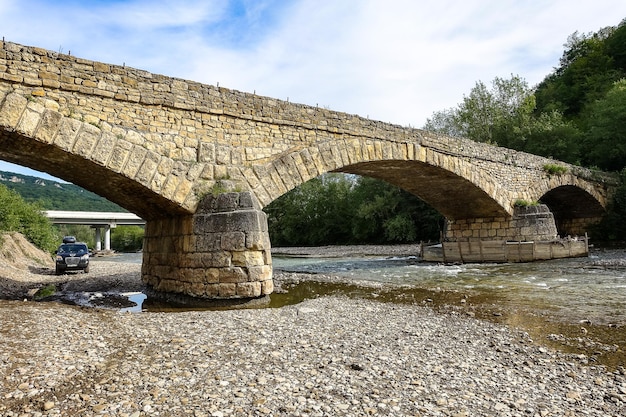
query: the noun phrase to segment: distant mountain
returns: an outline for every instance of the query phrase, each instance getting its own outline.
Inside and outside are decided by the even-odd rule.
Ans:
[[[0,171],[0,183],[21,195],[23,199],[29,202],[37,202],[46,210],[96,211],[107,212],[126,212],[128,211],[114,203],[98,195],[73,184],[47,180],[37,177],[29,176],[10,172]]]

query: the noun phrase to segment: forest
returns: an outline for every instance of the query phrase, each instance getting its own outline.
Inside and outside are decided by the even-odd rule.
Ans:
[[[456,107],[435,112],[427,121],[423,129],[474,140],[556,159],[589,168],[620,173],[626,180],[626,28],[626,19],[617,26],[603,28],[594,33],[583,34],[576,32],[568,38],[558,65],[536,86],[530,87],[523,77],[515,74],[505,78],[497,77],[488,84],[479,81]],[[389,185],[368,179],[348,177],[323,178],[292,191],[266,207],[273,244],[281,245],[307,245],[354,243],[395,243],[439,239],[442,222],[441,217],[417,198]],[[604,221],[592,231],[591,238],[597,241],[622,241],[626,233],[626,187],[622,186],[618,191]]]

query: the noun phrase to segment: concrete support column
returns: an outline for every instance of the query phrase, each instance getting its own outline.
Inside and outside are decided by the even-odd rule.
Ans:
[[[156,291],[170,293],[178,293],[194,297],[212,299],[247,299],[260,297],[273,293],[273,288],[270,244],[266,216],[251,192],[233,192],[207,196],[201,201],[195,214],[176,218],[152,220],[147,222],[145,231],[142,272],[142,280]]]
[[[101,240],[102,240],[101,232],[101,228],[96,226],[95,229],[95,237],[96,245],[95,250],[97,251],[101,251],[102,249],[102,244]]]
[[[107,251],[111,250],[111,246],[110,242],[111,238],[111,227],[110,225],[106,225],[105,227],[104,240],[104,249]]]

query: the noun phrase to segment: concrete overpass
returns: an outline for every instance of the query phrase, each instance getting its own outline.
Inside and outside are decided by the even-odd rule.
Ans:
[[[136,215],[131,213],[115,212],[94,212],[72,211],[44,211],[45,215],[51,220],[53,224],[69,224],[88,225],[94,228],[96,232],[96,246],[95,250],[102,250],[102,229],[104,229],[104,250],[111,250],[110,239],[111,229],[121,225],[145,225],[145,221]]]

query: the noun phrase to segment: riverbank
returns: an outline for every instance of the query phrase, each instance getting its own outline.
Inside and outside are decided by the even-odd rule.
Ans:
[[[601,366],[582,366],[578,357],[564,355],[533,343],[526,333],[454,313],[439,314],[431,308],[413,305],[398,305],[331,295],[276,309],[124,314],[109,310],[85,309],[58,304],[11,301],[1,302],[0,365],[0,414],[7,416],[66,415],[117,415],[121,416],[162,415],[226,416],[255,415],[321,416],[326,415],[462,416],[481,415],[577,415],[616,416],[626,413],[626,378],[622,372],[609,373]]]
[[[218,311],[190,311],[174,313],[121,313],[105,309],[89,309],[55,303],[0,301],[0,414],[9,417],[47,415],[108,415],[112,416],[171,415],[219,416],[260,415],[318,416],[327,415],[420,415],[431,416],[516,415],[549,416],[576,415],[617,416],[626,414],[626,376],[620,367],[614,372],[593,363],[587,355],[559,353],[518,328],[476,318],[471,302],[460,303],[462,295],[452,295],[460,304],[445,302],[445,293],[402,303],[386,302],[382,287],[357,283],[356,287],[365,289],[366,297],[349,298],[344,295],[326,295],[278,308]],[[63,291],[141,290],[140,265],[95,260],[89,274],[76,273],[60,276],[45,268],[9,273],[0,268],[0,291],[27,292],[52,283]],[[337,284],[340,278],[329,276],[277,273],[275,278],[279,292],[308,281]]]

